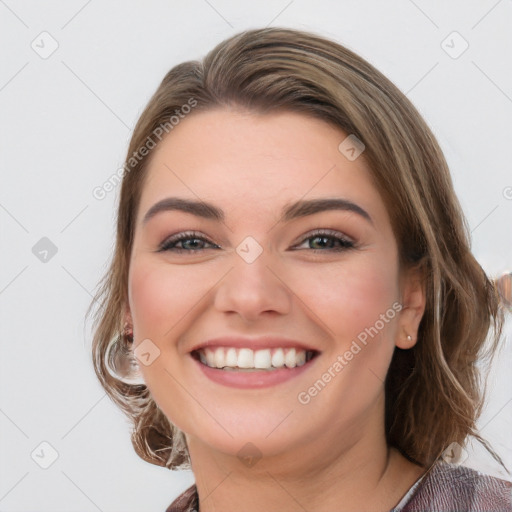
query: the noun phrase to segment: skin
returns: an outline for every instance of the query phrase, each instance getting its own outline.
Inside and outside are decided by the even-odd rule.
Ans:
[[[425,287],[418,272],[399,268],[397,244],[385,205],[371,179],[371,174],[363,155],[351,162],[337,148],[348,134],[322,121],[296,113],[282,112],[263,115],[236,109],[219,109],[193,114],[182,120],[152,153],[139,205],[128,282],[127,320],[133,326],[135,346],[148,337],[161,352],[149,366],[139,365],[152,396],[165,415],[186,434],[202,511],[314,510],[318,512],[363,510],[384,512],[391,509],[425,470],[386,445],[384,426],[384,381],[395,346],[406,349],[414,345],[425,306]],[[205,377],[189,353],[194,344],[220,335],[277,335],[305,342],[322,351],[305,373],[272,387],[257,390],[228,388]],[[376,322],[396,301],[404,307],[307,405],[299,403],[297,394],[308,389],[351,345],[358,335]],[[283,205],[294,200],[342,196],[368,211],[373,223],[354,212],[331,210],[283,223],[277,221]],[[141,219],[153,204],[169,196],[206,200],[225,210],[225,222],[204,219],[179,211],[161,212],[144,225]],[[208,242],[188,243],[188,249],[199,248],[195,253],[156,252],[160,244],[172,234],[194,229]],[[307,237],[317,228],[334,230],[355,242],[355,248],[343,251],[330,250],[332,241]],[[264,252],[250,265],[235,250],[248,235],[257,240]],[[250,441],[262,457],[253,467],[246,466],[236,453]]]

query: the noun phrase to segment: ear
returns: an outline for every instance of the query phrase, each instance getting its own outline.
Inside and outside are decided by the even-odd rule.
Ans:
[[[133,328],[133,320],[130,308],[128,303],[126,303],[124,307],[124,325],[131,327],[129,328]]]
[[[399,324],[396,342],[395,343],[397,347],[404,349],[412,348],[417,342],[419,326],[425,310],[426,304],[426,274],[423,266],[417,266],[406,269],[402,272],[401,279],[401,298],[402,310],[400,311]]]

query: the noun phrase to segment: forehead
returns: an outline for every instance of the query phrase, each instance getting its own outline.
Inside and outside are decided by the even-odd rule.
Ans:
[[[372,181],[371,172],[362,155],[351,162],[338,148],[349,134],[321,120],[298,113],[285,112],[262,114],[238,110],[219,109],[193,114],[183,119],[152,153],[141,197],[139,217],[154,203],[170,195],[217,202],[226,212],[233,208],[238,214],[254,217],[255,211],[275,210],[291,200],[339,196],[364,204],[378,218],[387,215],[379,194]]]

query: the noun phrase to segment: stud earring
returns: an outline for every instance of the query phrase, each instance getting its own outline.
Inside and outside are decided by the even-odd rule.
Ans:
[[[412,341],[412,339],[411,335],[407,335],[407,339],[408,341]]]

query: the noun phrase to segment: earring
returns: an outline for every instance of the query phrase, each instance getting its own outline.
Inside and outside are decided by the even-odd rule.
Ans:
[[[109,374],[114,378],[126,384],[133,385],[145,385],[145,382],[140,371],[140,368],[134,355],[131,347],[133,343],[133,331],[125,326],[124,331],[114,336],[108,344],[105,353],[105,366]]]
[[[412,341],[412,339],[411,335],[407,335],[407,339],[408,341]]]

